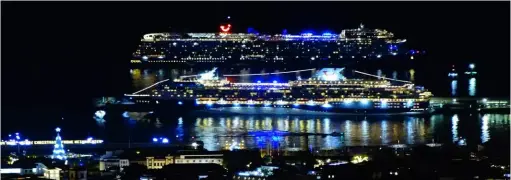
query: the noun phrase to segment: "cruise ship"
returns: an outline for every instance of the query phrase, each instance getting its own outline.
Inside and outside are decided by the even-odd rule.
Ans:
[[[207,65],[240,64],[292,64],[297,65],[302,64],[306,65],[315,64],[334,66],[344,66],[349,63],[385,59],[397,59],[402,62],[409,61],[422,56],[425,51],[411,49],[406,47],[406,39],[397,39],[392,32],[381,29],[368,29],[362,23],[358,28],[341,30],[338,34],[328,31],[317,33],[308,30],[296,35],[289,34],[285,31],[280,34],[271,35],[261,34],[249,29],[247,33],[237,33],[231,32],[232,24],[224,24],[219,27],[219,32],[207,33],[152,33],[143,35],[139,45],[133,54],[131,64],[142,64]]]
[[[430,98],[432,94],[420,86],[416,86],[412,82],[378,76],[353,70],[353,72],[370,79],[352,78],[346,78],[343,74],[344,68],[307,69],[272,73],[252,74],[224,74],[222,78],[218,77],[216,69],[197,75],[185,76],[172,80],[167,79],[134,93],[125,95],[138,104],[165,105],[214,110],[225,108],[274,108],[295,109],[318,112],[341,113],[422,113],[428,112]],[[242,82],[233,82],[226,77],[241,76],[262,76],[301,72],[302,71],[312,71],[312,78],[282,82],[263,82],[259,81],[250,83]]]

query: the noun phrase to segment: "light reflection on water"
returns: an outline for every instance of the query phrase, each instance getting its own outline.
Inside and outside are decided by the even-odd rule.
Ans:
[[[476,94],[476,78],[473,77],[469,79],[469,83],[468,92],[469,96],[475,96]]]
[[[470,138],[470,134],[459,134],[459,124],[470,123],[474,122],[456,115],[434,115],[430,117],[411,117],[399,116],[362,118],[352,117],[305,117],[295,116],[291,117],[242,115],[230,116],[224,116],[196,117],[195,118],[179,117],[176,122],[170,124],[175,130],[174,134],[178,140],[183,141],[182,137],[186,135],[193,136],[197,139],[203,141],[206,149],[211,150],[224,149],[233,142],[242,143],[247,148],[266,148],[267,146],[283,148],[291,148],[305,150],[309,148],[334,149],[346,146],[371,146],[386,145],[398,143],[413,144],[425,144],[433,141],[443,143],[451,140],[456,141],[459,137]],[[480,133],[477,137],[481,143],[488,141],[495,132],[509,131],[509,115],[489,114],[480,117]],[[281,136],[277,137],[269,132],[316,133],[320,135],[298,136]],[[345,136],[326,136],[320,134],[329,134],[334,132],[342,132]],[[269,134],[254,136],[249,134],[253,132],[264,132]],[[449,131],[450,137],[442,137],[446,130]],[[450,119],[448,122],[443,119]],[[447,126],[451,128],[442,128]]]
[[[454,142],[458,141],[458,121],[459,123],[458,115],[454,114],[456,115],[453,115],[451,119],[452,123],[452,131],[451,129],[452,135],[452,141]]]
[[[205,144],[205,148],[210,149],[222,149],[223,142],[231,142],[233,139],[239,142],[243,139],[246,147],[251,148],[257,147],[257,137],[243,136],[245,133],[257,131],[279,131],[328,134],[334,132],[343,132],[345,136],[285,136],[279,140],[280,146],[291,147],[296,147],[304,149],[310,146],[331,149],[339,148],[343,146],[377,145],[395,143],[399,140],[405,140],[404,142],[411,144],[418,143],[424,143],[429,137],[431,131],[427,131],[427,126],[422,118],[405,118],[401,121],[389,121],[385,120],[379,121],[368,120],[356,121],[346,120],[338,121],[327,118],[303,118],[297,117],[292,119],[279,117],[267,117],[259,118],[251,116],[237,116],[233,117],[218,117],[197,118],[195,122],[194,132],[195,136],[200,138]],[[389,126],[393,127],[393,131],[389,131]]]

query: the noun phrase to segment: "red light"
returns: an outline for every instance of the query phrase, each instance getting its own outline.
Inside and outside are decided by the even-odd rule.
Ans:
[[[231,28],[231,25],[229,24],[228,23],[227,27],[223,25],[220,26],[221,31],[224,32],[229,32]]]

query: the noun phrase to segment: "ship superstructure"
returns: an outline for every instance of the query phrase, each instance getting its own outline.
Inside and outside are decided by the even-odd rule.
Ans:
[[[161,102],[168,100],[177,101],[181,103],[185,101],[192,102],[197,106],[209,108],[220,107],[277,107],[296,108],[325,111],[346,112],[427,112],[432,94],[423,88],[406,81],[396,82],[388,78],[381,77],[373,80],[355,79],[348,79],[342,75],[343,68],[323,68],[315,73],[313,77],[307,79],[285,82],[287,83],[271,82],[239,83],[229,81],[212,75],[213,71],[192,77],[188,76],[183,78],[175,79],[171,82],[162,83],[144,92],[130,96],[143,98]]]
[[[298,35],[284,34],[266,35],[253,32],[247,33],[231,33],[231,24],[220,26],[220,33],[153,33],[144,35],[139,46],[133,54],[131,62],[137,64],[142,63],[146,64],[161,63],[193,64],[202,63],[233,63],[243,62],[248,63],[252,62],[271,63],[312,63],[317,61],[335,63],[349,62],[354,60],[377,59],[389,57],[402,56],[412,60],[414,56],[421,55],[425,52],[408,49],[405,45],[406,39],[396,39],[393,33],[380,29],[369,29],[361,24],[358,28],[342,30],[340,34],[328,32],[317,34],[307,31]]]

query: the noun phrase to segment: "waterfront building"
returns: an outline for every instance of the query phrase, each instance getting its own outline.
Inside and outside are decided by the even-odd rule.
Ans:
[[[11,165],[8,167],[2,167],[0,170],[0,174],[2,174],[2,177],[17,176],[36,176],[43,177],[47,179],[49,179],[60,180],[61,178],[60,174],[61,174],[62,169],[55,167],[51,167],[47,166],[42,163],[21,163],[23,164]]]
[[[163,166],[171,164],[217,164],[222,165],[223,161],[223,155],[221,154],[196,154],[192,155],[169,155],[162,157],[154,157],[156,156],[147,157],[147,161],[146,164],[148,169],[159,169],[163,168]]]
[[[129,155],[120,149],[119,151],[107,151],[105,155],[101,156],[99,163],[99,170],[101,171],[116,170],[123,171],[125,167],[129,166],[131,163],[135,163],[140,164],[141,159],[142,160],[140,156]],[[145,157],[142,162],[142,165],[145,165]]]

